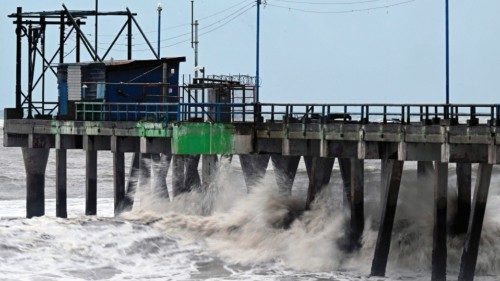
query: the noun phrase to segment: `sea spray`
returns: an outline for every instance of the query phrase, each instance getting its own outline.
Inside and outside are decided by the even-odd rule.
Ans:
[[[310,211],[304,212],[304,198],[279,196],[275,184],[268,176],[248,196],[244,191],[244,187],[234,186],[229,169],[223,169],[212,186],[208,191],[197,190],[177,197],[171,202],[156,200],[152,193],[146,203],[124,217],[148,223],[169,233],[194,241],[203,240],[209,249],[228,262],[245,265],[254,265],[276,262],[293,269],[316,272],[316,271],[347,270],[368,275],[377,237],[379,214],[378,205],[373,202],[366,202],[366,225],[360,250],[353,253],[343,251],[340,243],[345,237],[346,220],[350,216],[341,206],[341,200],[332,196],[332,186],[327,187],[318,197]],[[424,185],[420,182],[403,179],[392,238],[388,272],[408,272],[428,274],[431,263],[433,216],[433,205],[432,186]],[[479,275],[500,275],[500,225],[497,212],[492,213],[489,207],[485,221],[477,267]],[[451,274],[457,274],[465,236],[448,237],[448,269]],[[493,179],[489,204],[495,206],[500,203],[498,192],[499,178]],[[455,211],[456,191],[454,183],[450,181],[449,218],[450,222]],[[365,188],[378,188],[373,185]]]

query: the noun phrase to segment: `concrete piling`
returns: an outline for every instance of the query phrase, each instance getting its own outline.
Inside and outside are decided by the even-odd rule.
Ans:
[[[339,158],[338,160],[339,164],[339,168],[342,179],[343,187],[343,205],[345,209],[349,209],[350,208],[352,199],[351,194],[351,160],[347,158]]]
[[[45,197],[44,193],[45,183],[45,174],[49,153],[49,149],[37,148],[22,148],[22,152],[23,156],[26,173],[26,217],[29,218],[41,216],[45,216]]]
[[[134,198],[137,188],[139,176],[140,162],[140,153],[136,152],[133,155],[132,161],[129,172],[129,178],[127,183],[126,194],[125,198],[124,198],[122,211],[128,211],[132,210],[134,202]]]
[[[474,201],[472,209],[471,219],[466,238],[466,240],[461,260],[459,276],[458,281],[473,281],[476,267],[480,240],[487,201],[492,171],[492,164],[479,164],[474,194]]]
[[[152,154],[150,153],[141,153],[140,155],[139,172],[139,178],[138,183],[140,188],[144,188],[149,189],[151,186],[151,178],[152,158]]]
[[[270,155],[266,154],[257,154],[253,155],[239,155],[240,159],[240,162],[242,169],[245,181],[247,188],[247,192],[251,191],[265,175],[268,164],[269,163]]]
[[[436,281],[446,281],[447,257],[447,201],[448,179],[448,163],[436,162],[434,176],[434,223],[433,240],[432,263],[432,275],[431,280]]]
[[[67,218],[67,149],[56,149],[56,177],[55,182],[56,180],[56,217],[63,218]]]
[[[218,160],[218,156],[216,155],[202,155],[202,186],[203,190],[207,190],[213,182],[217,173]]]
[[[393,227],[397,204],[404,162],[390,159],[386,161],[385,167],[384,182],[386,185],[383,189],[384,193],[383,200],[381,204],[381,216],[378,234],[373,261],[372,260],[371,275],[374,276],[385,276],[386,269],[388,258]]]
[[[152,157],[153,185],[153,189],[156,195],[160,196],[162,198],[169,199],[169,194],[168,187],[166,179],[172,158],[172,154],[153,154]]]
[[[114,193],[114,212],[115,216],[119,215],[123,211],[126,194],[125,187],[125,161],[123,152],[113,152],[113,171]]]
[[[185,156],[183,155],[173,155],[172,160],[172,181],[173,195],[174,197],[186,192],[190,192],[186,188],[184,184],[185,182]]]
[[[428,180],[429,183],[431,183],[430,177],[432,177],[434,169],[434,166],[432,161],[418,161],[417,164],[417,178],[419,182],[422,182],[422,180]]]
[[[356,159],[351,159],[351,209],[351,216],[349,234],[349,241],[350,245],[349,249],[352,250],[359,249],[361,246],[361,238],[364,228],[364,160]]]
[[[292,189],[298,166],[301,156],[285,156],[276,154],[272,154],[271,158],[274,170],[276,180],[280,194],[285,195],[291,195]]]
[[[85,214],[93,216],[97,214],[97,150],[86,149],[86,205]]]
[[[184,185],[186,189],[186,190],[190,191],[201,186],[201,182],[198,170],[198,168],[200,160],[200,155],[189,155],[185,157],[185,174]]]
[[[325,186],[329,183],[334,163],[335,158],[313,157],[304,157],[304,158],[309,179],[309,183],[307,196],[306,203],[306,210],[310,209],[310,207],[316,196],[323,188]]]
[[[457,187],[457,211],[454,219],[453,226],[453,231],[455,235],[458,235],[467,233],[468,225],[470,216],[471,208],[472,179],[471,178],[471,163],[456,163]]]

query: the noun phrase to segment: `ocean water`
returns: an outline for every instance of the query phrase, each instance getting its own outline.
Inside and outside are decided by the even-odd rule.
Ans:
[[[49,157],[46,184],[46,217],[25,220],[25,183],[24,166],[20,149],[0,147],[1,168],[0,175],[0,280],[347,280],[429,280],[432,245],[432,188],[416,181],[415,163],[406,163],[405,167],[386,278],[368,277],[377,233],[379,186],[379,162],[367,160],[365,181],[366,203],[366,223],[362,249],[358,253],[346,254],[339,246],[344,234],[345,216],[341,201],[340,175],[336,164],[333,173],[331,182],[310,210],[304,213],[288,228],[281,227],[288,214],[302,211],[307,184],[307,177],[304,164],[300,164],[291,199],[277,196],[271,164],[265,178],[251,194],[247,196],[237,156],[232,162],[224,161],[212,187],[206,192],[194,192],[177,197],[173,202],[162,200],[152,192],[149,186],[140,187],[133,210],[117,218],[113,217],[111,152],[99,152],[98,165],[98,217],[84,217],[84,188],[85,160],[83,151],[68,151],[68,219],[55,219],[55,190],[54,154]],[[478,262],[478,281],[500,280],[500,170],[495,167],[486,214]],[[464,237],[448,237],[448,273],[450,281],[456,279]],[[454,167],[450,164],[449,195],[450,219],[454,212],[454,199],[456,192]],[[127,166],[132,158],[126,156]],[[171,176],[170,171],[167,178],[169,185]]]

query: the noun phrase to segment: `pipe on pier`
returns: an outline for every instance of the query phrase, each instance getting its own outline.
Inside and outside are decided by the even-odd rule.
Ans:
[[[433,240],[432,263],[432,272],[431,281],[446,281],[447,257],[447,202],[448,180],[448,163],[436,162],[434,172],[434,223]]]
[[[371,268],[371,276],[378,276],[382,277],[385,276],[391,240],[392,233],[396,210],[404,162],[401,161],[385,159],[384,162],[383,167],[385,167],[383,176],[385,185],[382,189],[383,193],[383,199],[381,203],[381,216],[377,240]]]
[[[26,217],[29,218],[41,216],[45,216],[45,198],[44,194],[45,182],[45,174],[49,153],[49,149],[31,148],[22,148],[22,152],[23,156],[26,173],[26,186],[27,190],[26,195]]]
[[[328,184],[330,180],[335,158],[312,157],[308,156],[304,158],[307,172],[309,179],[309,183],[307,196],[306,203],[306,210],[309,210],[312,203],[316,197],[317,194]]]
[[[244,176],[245,181],[247,188],[247,192],[250,192],[264,177],[266,172],[270,157],[270,155],[266,154],[261,154],[257,155],[239,155],[240,159],[240,162]]]
[[[274,170],[276,181],[279,189],[279,193],[283,195],[291,195],[292,189],[298,166],[301,156],[286,156],[274,154],[271,157]]]
[[[55,178],[56,184],[56,217],[61,218],[67,218],[67,149],[56,149],[56,180]]]
[[[466,240],[461,260],[459,276],[458,281],[473,281],[477,262],[478,252],[483,223],[490,183],[491,182],[492,166],[491,164],[479,164],[475,188],[474,201],[472,209],[471,219],[466,238]]]

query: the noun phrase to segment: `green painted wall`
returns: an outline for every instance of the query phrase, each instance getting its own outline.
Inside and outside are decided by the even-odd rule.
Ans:
[[[234,126],[230,124],[193,123],[181,123],[173,125],[172,146],[172,152],[176,154],[233,154],[234,132]]]

